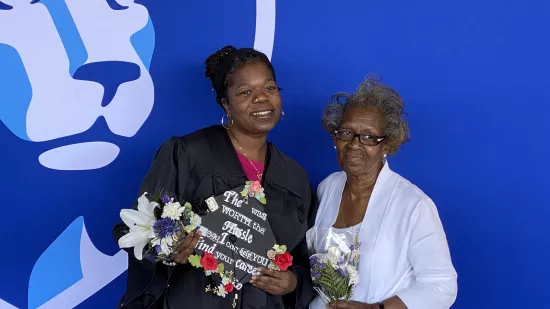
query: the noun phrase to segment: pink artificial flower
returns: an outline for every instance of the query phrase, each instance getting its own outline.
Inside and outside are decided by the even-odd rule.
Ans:
[[[250,184],[250,191],[253,193],[260,193],[262,188],[260,183],[259,181],[255,181]]]

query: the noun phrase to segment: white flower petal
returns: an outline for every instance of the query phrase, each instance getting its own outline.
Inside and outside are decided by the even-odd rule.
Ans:
[[[144,194],[138,198],[138,211],[139,211],[146,214],[151,217],[154,217],[154,209],[159,206],[159,204],[155,202],[149,202],[148,198]]]
[[[134,255],[138,260],[142,260],[143,256],[143,250],[145,246],[147,243],[147,241],[139,243],[134,247]]]
[[[147,193],[145,191],[138,199],[138,210],[140,210],[141,211],[145,206],[149,204],[149,201],[147,197],[146,196]]]
[[[149,225],[150,221],[152,218],[145,214],[141,212],[131,209],[122,209],[120,213],[120,216],[123,221],[127,226],[131,228],[135,226],[136,225]]]
[[[154,211],[156,207],[160,207],[160,205],[156,202],[150,202],[147,206],[147,214],[152,217],[154,217]]]
[[[118,244],[120,248],[128,248],[133,247],[143,242],[147,242],[149,239],[146,232],[145,233],[137,232],[131,232],[123,236],[118,240]]]
[[[169,218],[173,220],[179,220],[182,214],[185,209],[178,203],[174,203],[170,204],[166,204],[163,209],[163,212],[161,216],[163,218]]]

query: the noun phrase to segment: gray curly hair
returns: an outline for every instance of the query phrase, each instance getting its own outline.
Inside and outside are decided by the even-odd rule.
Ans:
[[[322,121],[324,129],[331,134],[340,126],[342,117],[346,109],[356,107],[371,109],[381,112],[384,118],[384,130],[383,134],[386,136],[385,143],[389,148],[388,155],[395,155],[403,143],[407,142],[409,138],[409,129],[407,121],[404,118],[405,114],[403,101],[399,94],[391,88],[382,84],[379,78],[369,74],[366,79],[362,82],[353,94],[349,94],[342,92],[335,94],[331,97],[329,105],[325,108]]]

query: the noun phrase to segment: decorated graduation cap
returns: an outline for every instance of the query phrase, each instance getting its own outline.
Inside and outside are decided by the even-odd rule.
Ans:
[[[292,258],[286,251],[286,246],[276,244],[275,238],[269,223],[265,209],[268,205],[263,189],[258,181],[248,181],[245,185],[225,192],[218,196],[209,198],[205,202],[208,208],[208,213],[203,217],[201,226],[202,236],[195,248],[196,254],[189,257],[189,261],[192,266],[204,269],[205,275],[212,280],[205,290],[224,297],[228,294],[240,289],[244,283],[248,282],[258,267],[264,267],[276,270],[285,270],[290,266]]]

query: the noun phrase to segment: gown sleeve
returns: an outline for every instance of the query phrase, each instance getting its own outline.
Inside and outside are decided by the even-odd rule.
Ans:
[[[138,196],[141,196],[145,191],[153,194],[161,190],[180,196],[183,192],[179,192],[182,184],[186,184],[189,178],[189,161],[181,140],[177,138],[170,138],[156,152],[153,162],[143,180],[139,189]],[[128,284],[125,298],[130,299],[136,298],[143,294],[142,298],[148,296],[153,300],[159,295],[149,295],[147,294],[158,294],[154,292],[144,292],[150,287],[164,285],[163,280],[167,279],[167,267],[160,263],[155,263],[145,258],[141,260],[137,260],[133,253],[133,248],[126,248],[125,250],[128,254]],[[113,227],[113,236],[116,242],[124,235],[129,232],[129,229],[122,221]],[[133,206],[137,210],[137,199]],[[141,300],[144,304],[147,300]]]
[[[170,138],[156,152],[153,162],[143,180],[139,189],[138,198],[145,192],[153,194],[160,191],[170,192],[179,196],[181,193],[178,189],[178,183],[186,183],[189,176],[189,170],[185,150],[180,140],[176,138]],[[113,227],[113,236],[116,242],[124,235],[129,232],[129,229],[122,221]],[[151,265],[152,263],[143,258],[142,263]],[[133,250],[129,249],[125,249],[133,258]],[[137,198],[132,208],[137,209]]]
[[[297,279],[297,283],[296,290],[292,293],[285,295],[284,298],[285,303],[291,307],[296,309],[309,308],[309,305],[316,295],[311,278],[309,262],[309,255],[306,238],[305,235],[301,243],[290,253],[293,257],[293,264],[290,269],[295,275]],[[308,207],[307,226],[307,231],[314,226],[318,206],[317,197],[310,184],[307,202]]]

